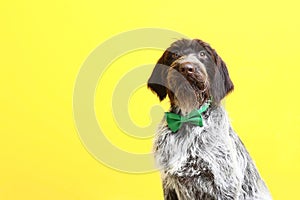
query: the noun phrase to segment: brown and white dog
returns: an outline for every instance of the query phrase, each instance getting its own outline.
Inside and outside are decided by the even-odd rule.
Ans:
[[[196,200],[200,199],[223,200],[264,200],[271,199],[270,194],[255,165],[240,139],[232,128],[226,112],[220,102],[234,87],[225,64],[218,54],[206,43],[198,39],[182,39],[173,43],[163,54],[156,65],[148,81],[148,87],[162,100],[168,96],[171,104],[170,113],[176,114],[181,122],[177,129],[170,129],[171,125],[167,123],[168,119],[164,118],[158,129],[154,145],[154,152],[156,161],[160,169],[163,183],[164,199],[171,200]],[[202,110],[198,115],[199,125],[186,120],[191,112]]]

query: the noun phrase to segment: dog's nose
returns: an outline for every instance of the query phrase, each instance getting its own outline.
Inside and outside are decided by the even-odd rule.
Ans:
[[[191,74],[195,72],[195,67],[190,63],[181,63],[179,66],[179,72],[186,75]]]

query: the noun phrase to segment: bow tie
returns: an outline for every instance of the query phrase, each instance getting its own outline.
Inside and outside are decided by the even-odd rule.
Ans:
[[[174,113],[168,112],[164,113],[166,114],[166,119],[168,126],[172,132],[176,132],[177,131],[181,128],[182,124],[188,122],[195,125],[202,127],[203,125],[203,119],[201,114],[206,111],[209,107],[210,106],[210,102],[204,104],[199,108],[201,109],[196,110],[196,109],[191,112],[186,116],[182,116]]]

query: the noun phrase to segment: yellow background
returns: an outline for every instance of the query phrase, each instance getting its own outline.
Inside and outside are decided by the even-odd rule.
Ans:
[[[235,91],[227,97],[226,106],[234,127],[246,145],[275,199],[297,199],[300,175],[300,130],[299,83],[300,63],[299,59],[300,47],[300,26],[299,1],[294,0],[278,1],[263,1],[259,0],[247,1],[229,0],[201,1],[149,0],[121,1],[74,1],[66,0],[38,1],[2,1],[0,8],[0,89],[1,93],[0,106],[0,200],[27,199],[71,199],[93,200],[142,199],[162,199],[159,173],[142,174],[137,175],[115,171],[102,165],[89,154],[81,143],[74,124],[72,106],[73,87],[82,63],[93,49],[113,35],[129,30],[145,27],[167,28],[184,34],[190,37],[200,38],[210,43],[226,62],[235,86]],[[158,100],[146,88],[141,88],[133,96],[129,104],[130,113],[137,124],[147,124],[150,120],[142,118]],[[153,63],[157,60],[161,52],[149,50],[148,54],[137,52],[119,60],[115,64],[129,69],[140,64]],[[127,141],[110,135],[111,139],[121,148],[137,152],[148,152],[151,148],[151,140],[143,141]],[[115,84],[121,74],[111,73],[106,85]],[[150,97],[141,109],[138,104],[146,97]],[[102,104],[95,103],[98,115]],[[107,126],[116,127],[111,119]]]

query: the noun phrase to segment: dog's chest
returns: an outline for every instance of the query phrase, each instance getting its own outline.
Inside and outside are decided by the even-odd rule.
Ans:
[[[163,167],[166,172],[173,174],[183,170],[189,166],[193,169],[193,165],[195,165],[200,162],[204,161],[202,157],[205,157],[204,152],[208,151],[207,147],[203,143],[205,142],[202,140],[206,138],[207,131],[202,127],[197,127],[189,125],[183,125],[180,131],[176,133],[172,133],[168,130],[164,130],[166,134],[162,134],[156,141],[157,145],[156,148],[155,156],[159,166]],[[209,166],[202,165],[204,168]]]
[[[204,127],[195,126],[190,124],[184,124],[178,132],[172,133],[164,123],[158,131],[158,135],[154,144],[155,156],[158,166],[163,169],[164,173],[172,174],[181,176],[192,176],[202,174],[207,172],[217,170],[212,168],[215,166],[220,166],[220,164],[225,163],[232,162],[232,150],[232,142],[229,137],[229,123],[223,112],[217,112],[204,120]]]

